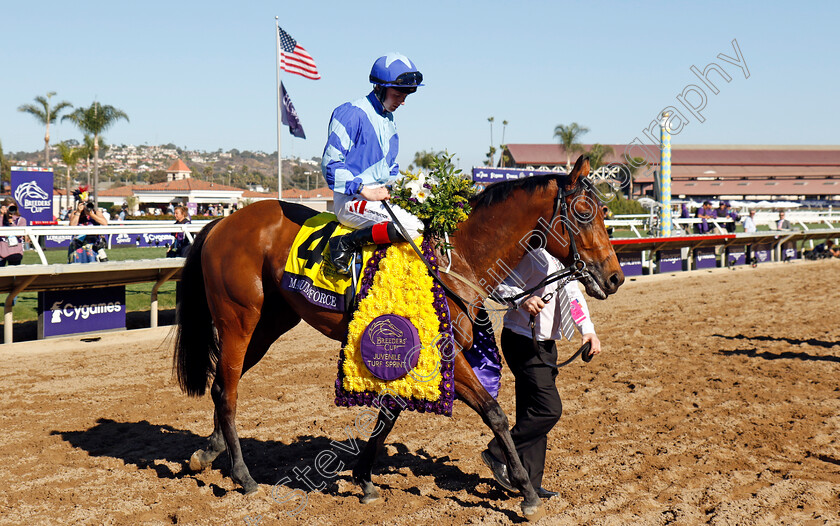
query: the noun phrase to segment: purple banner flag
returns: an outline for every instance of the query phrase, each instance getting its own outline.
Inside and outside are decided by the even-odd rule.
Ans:
[[[306,137],[297,113],[285,88],[281,81],[281,99],[282,103],[281,108],[281,114],[282,124],[287,125],[292,135],[299,138],[305,139]]]
[[[26,219],[29,225],[52,225],[57,224],[53,215],[53,172],[30,168],[12,167],[11,172],[11,194],[19,205],[20,215]]]
[[[472,170],[473,181],[481,183],[490,183],[511,180],[540,175],[555,174],[565,174],[565,171],[556,172],[544,170],[534,170],[510,168],[474,167]]]

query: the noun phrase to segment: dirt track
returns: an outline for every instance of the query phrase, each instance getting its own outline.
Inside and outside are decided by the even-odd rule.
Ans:
[[[585,367],[581,361],[562,370],[558,382],[566,411],[550,438],[545,486],[562,494],[545,505],[550,515],[539,524],[840,524],[840,280],[840,260],[695,273],[688,277],[654,277],[627,283],[613,299],[589,303],[606,351]],[[25,343],[1,351],[0,524],[258,524],[327,524],[518,524],[520,499],[497,488],[477,456],[491,436],[476,414],[456,403],[454,419],[412,413],[402,416],[389,440],[389,457],[374,478],[386,500],[362,506],[346,469],[321,492],[311,492],[294,520],[284,514],[302,503],[296,499],[281,505],[270,498],[273,483],[311,465],[320,450],[334,449],[349,467],[353,456],[330,445],[332,439],[351,449],[347,434],[359,409],[338,409],[332,404],[337,344],[302,325],[281,339],[241,385],[238,424],[245,457],[265,496],[244,497],[229,479],[226,455],[202,473],[190,473],[185,463],[212,429],[211,400],[183,397],[170,376],[172,343],[153,330],[106,335],[100,343],[86,344],[77,341]],[[513,414],[513,390],[507,370],[500,399],[508,414]],[[310,471],[313,484],[324,480]]]

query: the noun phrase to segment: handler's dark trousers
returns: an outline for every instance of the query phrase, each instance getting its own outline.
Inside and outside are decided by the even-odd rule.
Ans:
[[[531,338],[521,336],[505,328],[501,336],[501,346],[505,359],[515,378],[516,421],[511,434],[519,456],[535,489],[541,487],[545,463],[548,433],[558,421],[562,412],[562,403],[555,384],[557,370],[546,365],[535,354]],[[557,362],[557,349],[554,340],[538,342],[543,360],[553,364]],[[504,462],[505,457],[495,438],[488,445],[491,453],[498,459]]]

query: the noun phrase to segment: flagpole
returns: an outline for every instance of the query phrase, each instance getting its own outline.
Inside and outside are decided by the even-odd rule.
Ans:
[[[278,171],[278,199],[282,199],[282,168],[281,145],[282,117],[281,113],[282,109],[281,105],[282,103],[280,89],[280,74],[281,64],[279,28],[279,17],[275,16],[276,60],[276,88],[275,93],[277,97],[277,149]]]

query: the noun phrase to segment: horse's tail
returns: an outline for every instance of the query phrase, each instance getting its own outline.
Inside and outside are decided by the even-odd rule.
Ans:
[[[173,365],[174,373],[183,392],[191,396],[203,396],[210,379],[215,375],[215,367],[220,355],[220,347],[214,328],[206,294],[201,259],[203,246],[209,232],[221,220],[216,220],[205,226],[194,239],[182,270],[180,285],[180,300],[177,306],[177,327]]]

